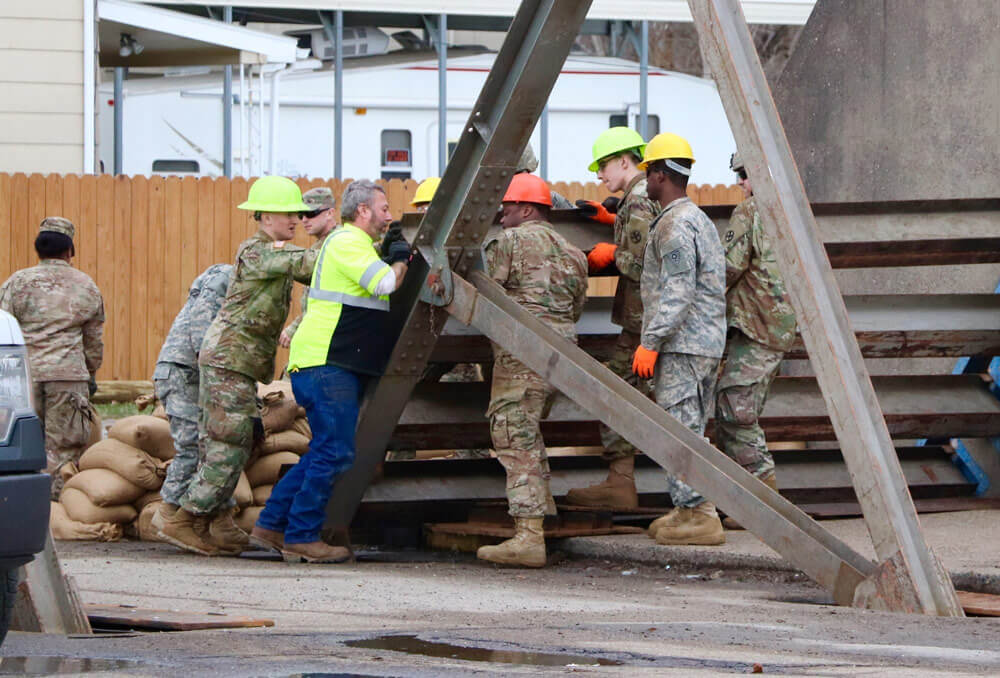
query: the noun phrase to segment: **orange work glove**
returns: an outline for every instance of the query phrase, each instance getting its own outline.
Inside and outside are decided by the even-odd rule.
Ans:
[[[635,352],[632,367],[632,372],[643,378],[651,378],[654,372],[655,364],[659,354],[658,352],[647,349],[640,345]]]
[[[613,263],[617,246],[610,243],[598,243],[589,253],[587,258],[590,272],[593,273],[603,270]]]
[[[600,202],[588,200],[578,200],[575,204],[582,214],[591,220],[600,223],[608,225],[614,225],[615,221],[615,215],[608,211],[605,205]]]

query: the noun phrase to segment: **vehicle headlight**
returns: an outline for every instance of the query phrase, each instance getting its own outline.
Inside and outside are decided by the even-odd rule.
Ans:
[[[26,349],[22,346],[14,347],[0,347],[0,440],[6,440],[10,433],[10,429],[16,413],[32,410],[32,394]]]

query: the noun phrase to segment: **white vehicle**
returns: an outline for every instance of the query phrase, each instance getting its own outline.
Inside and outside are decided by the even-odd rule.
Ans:
[[[406,61],[392,54],[345,61],[342,172],[345,177],[421,179],[438,174],[438,71],[436,57],[421,54]],[[242,88],[238,74],[234,78],[234,99],[239,102],[241,89],[246,95],[245,104],[233,108],[233,167],[235,175],[254,176],[265,173],[318,178],[333,177],[334,72],[330,63],[309,58],[275,75],[269,70]],[[222,131],[221,72],[207,74],[128,79],[125,85],[123,123],[123,173],[128,174],[187,174],[221,176]],[[555,181],[595,181],[595,175],[587,170],[593,139],[611,125],[639,126],[639,66],[634,62],[611,57],[569,56],[549,99],[548,136],[548,179]],[[648,136],[667,130],[688,138],[697,159],[691,180],[694,184],[731,184],[734,178],[727,164],[735,145],[715,84],[709,80],[650,67],[648,82]],[[449,49],[447,134],[451,147],[458,139],[495,57],[493,53]],[[99,154],[106,171],[111,171],[113,155],[113,102],[110,82],[101,86]],[[273,123],[270,102],[273,78],[278,77],[278,110]],[[540,155],[540,131],[536,126],[531,141],[535,154]],[[277,141],[271,158],[271,124]]]

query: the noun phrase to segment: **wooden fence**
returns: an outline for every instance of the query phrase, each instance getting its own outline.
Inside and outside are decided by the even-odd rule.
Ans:
[[[235,208],[247,197],[248,181],[244,179],[145,176],[0,174],[0,280],[5,280],[12,272],[38,263],[33,247],[38,225],[45,216],[62,215],[76,224],[76,266],[94,278],[104,297],[106,314],[104,364],[97,377],[103,380],[132,380],[149,379],[163,341],[194,277],[213,263],[230,262],[238,245],[256,230],[248,213]],[[741,197],[738,187],[704,186],[689,188],[689,194],[699,204],[735,204]],[[393,215],[407,211],[417,184],[412,180],[383,180]],[[571,200],[604,198],[609,194],[602,184],[553,182],[553,188]],[[324,184],[339,196],[349,180],[300,180],[303,191]],[[307,247],[309,239],[300,228],[294,242]],[[297,286],[292,312],[297,314],[302,286]],[[602,281],[595,291],[604,294],[611,281]],[[285,364],[283,351],[278,364]]]

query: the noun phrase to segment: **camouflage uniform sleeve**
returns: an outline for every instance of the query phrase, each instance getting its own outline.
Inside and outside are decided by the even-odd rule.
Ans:
[[[485,261],[488,275],[503,286],[510,276],[513,260],[513,240],[507,232],[503,232],[495,239],[487,243]]]
[[[644,325],[641,343],[648,350],[659,351],[662,344],[681,327],[689,311],[695,295],[697,270],[697,246],[688,228],[663,229],[659,235],[667,242],[655,241],[650,243],[650,248],[655,247],[657,256],[647,258],[646,265],[659,265],[658,281],[659,292],[657,307]]]
[[[14,315],[13,304],[14,295],[11,289],[11,279],[8,279],[0,288],[0,309]]]
[[[203,289],[193,303],[189,316],[189,335],[191,346],[195,356],[199,355],[205,335],[219,311],[225,298],[224,294],[220,295],[208,289]]]
[[[304,295],[302,299],[302,309],[298,316],[285,328],[285,332],[289,338],[293,337],[298,327],[301,323],[306,311],[307,301],[307,297]]]
[[[95,288],[97,302],[95,312],[84,324],[82,328],[82,340],[86,367],[91,376],[94,376],[103,363],[103,329],[105,318],[103,299],[99,291]]]
[[[318,254],[317,250],[307,249],[286,243],[279,248],[272,242],[249,248],[242,253],[242,265],[241,274],[244,279],[266,279],[288,274],[299,283],[308,284],[311,280],[313,270]]]
[[[651,222],[655,219],[657,213],[649,200],[637,200],[630,203],[624,217],[620,240],[615,253],[615,264],[620,274],[636,282],[640,282],[643,265],[643,258]]]
[[[752,221],[757,217],[756,212],[748,213],[741,205],[734,211],[726,231],[722,236],[722,242],[726,250],[726,287],[727,291],[736,283],[749,268],[752,253],[751,232]]]

